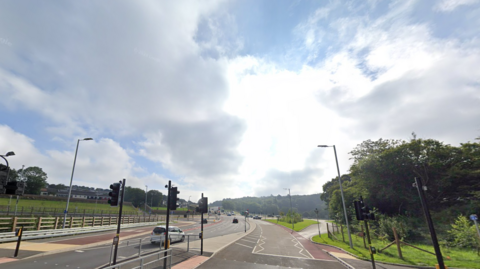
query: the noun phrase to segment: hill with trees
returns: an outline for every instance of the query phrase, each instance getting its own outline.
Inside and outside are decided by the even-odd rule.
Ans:
[[[210,204],[210,206],[221,206],[226,210],[233,210],[241,212],[248,210],[252,214],[268,214],[281,215],[286,214],[290,209],[290,200],[289,196],[283,196],[279,195],[275,196],[271,195],[266,197],[247,197],[231,199],[227,198],[220,201],[216,201]],[[320,194],[314,194],[310,195],[292,195],[291,202],[293,212],[300,213],[303,217],[310,218],[316,218],[315,208],[318,208],[319,212],[319,218],[324,219],[328,218],[327,206],[326,203],[320,200]]]

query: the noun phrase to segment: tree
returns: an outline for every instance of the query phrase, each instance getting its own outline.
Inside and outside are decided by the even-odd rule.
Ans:
[[[42,188],[45,188],[47,185],[47,175],[42,169],[42,168],[34,166],[35,167],[29,167],[23,170],[21,169],[17,171],[18,177],[17,175],[17,180],[24,180],[26,184],[25,190],[24,194],[30,194],[39,195]]]
[[[161,206],[161,202],[163,198],[163,194],[160,191],[156,190],[149,190],[147,194],[147,204],[150,204],[151,207],[159,207]]]
[[[129,202],[131,202],[135,207],[139,207],[140,205],[144,205],[145,201],[145,190],[138,188],[134,188],[127,186],[125,188],[125,196],[124,201]]]

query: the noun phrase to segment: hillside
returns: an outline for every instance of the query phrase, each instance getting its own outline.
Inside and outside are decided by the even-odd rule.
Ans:
[[[275,196],[271,195],[266,197],[253,197],[233,198],[235,199],[227,198],[220,201],[216,201],[208,205],[211,206],[222,206],[224,209],[229,210],[243,211],[247,210],[251,213],[258,213],[279,215],[280,212],[287,213],[290,209],[290,198],[288,196],[281,196],[279,195]],[[326,203],[320,200],[320,194],[314,194],[310,195],[292,195],[291,204],[294,211],[301,213],[304,217],[313,218],[317,217],[314,211],[318,207],[319,213],[319,218],[323,219],[328,218],[328,213]]]

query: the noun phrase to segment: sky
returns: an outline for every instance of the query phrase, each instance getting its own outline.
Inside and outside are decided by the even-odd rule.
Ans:
[[[102,188],[125,178],[129,186],[159,190],[164,193],[169,180],[179,189],[179,198],[196,201],[204,194],[210,201],[248,196],[297,195],[321,193],[323,184],[337,176],[334,148],[318,148],[317,145],[336,145],[340,173],[348,173],[351,162],[349,153],[355,146],[368,139],[410,139],[414,131],[418,138],[434,139],[456,146],[480,137],[480,0],[440,0],[278,1],[256,0],[234,1],[46,1],[6,0],[0,2],[0,155],[12,150],[17,155],[7,157],[12,168],[39,166],[48,174],[48,183],[69,185],[77,143],[79,141],[73,184]]]

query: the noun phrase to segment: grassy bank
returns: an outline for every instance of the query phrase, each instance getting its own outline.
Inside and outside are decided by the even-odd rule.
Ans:
[[[317,224],[317,221],[311,220],[303,220],[305,221],[295,223],[294,226],[294,231],[299,231],[313,224]],[[292,224],[290,223],[280,221],[276,222],[278,221],[275,219],[267,219],[266,221],[273,223],[277,223],[278,224],[286,227],[291,229],[292,228]]]
[[[401,247],[403,259],[400,259],[397,251],[396,244],[379,253],[374,255],[375,261],[379,261],[409,265],[430,266],[434,267],[437,262],[436,256],[416,249],[409,246],[403,246]],[[444,258],[444,262],[448,267],[465,268],[480,268],[480,256],[477,256],[476,250],[470,250],[454,248],[442,248],[441,250]],[[352,238],[354,249],[350,249],[348,241],[348,236],[346,232],[344,233],[345,243],[341,241],[342,235],[338,234],[334,235],[341,240],[339,241],[330,239],[326,234],[322,234],[321,239],[318,235],[313,237],[313,241],[339,247],[353,254],[366,259],[370,259],[370,254],[368,250],[364,248],[363,238],[356,235],[352,235]],[[385,242],[373,239],[372,242],[372,246],[376,247],[377,251],[388,245],[389,242]],[[433,247],[428,245],[417,244],[409,243],[415,246],[428,251],[434,253]]]
[[[56,212],[63,212],[66,206],[66,201],[31,200],[21,199],[20,197],[17,209],[19,212],[22,208],[27,212],[34,208],[34,211],[39,212],[44,210],[48,212],[53,212],[56,208]],[[118,211],[118,207],[112,207],[108,204],[102,203],[85,203],[74,201],[69,202],[69,212],[72,213],[76,211],[79,212],[88,211],[88,213],[92,213],[94,210],[99,213],[102,211],[107,212],[112,211]],[[0,198],[0,206],[8,206],[10,199],[6,198]],[[136,212],[132,207],[124,207],[124,213],[129,214]],[[14,211],[16,201],[15,197],[11,199],[10,207]]]

